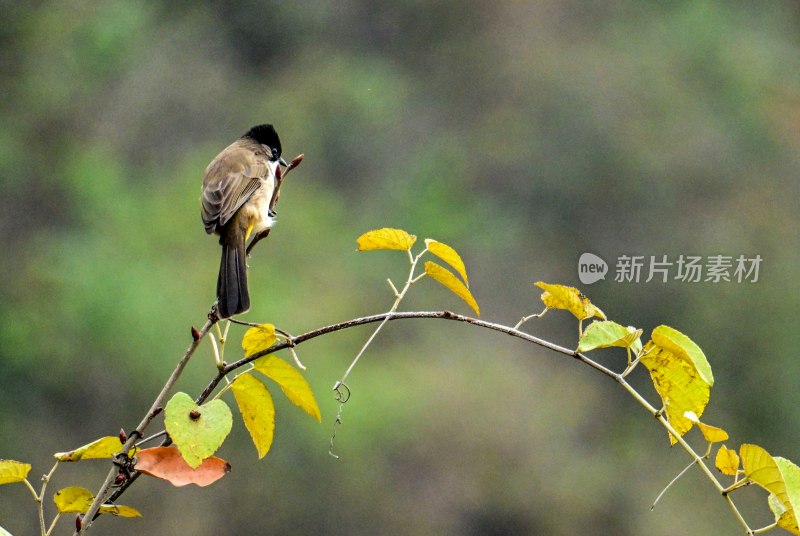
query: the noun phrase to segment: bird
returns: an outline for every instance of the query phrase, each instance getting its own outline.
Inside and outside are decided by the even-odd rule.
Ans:
[[[247,279],[247,240],[254,232],[256,237],[269,232],[276,220],[273,208],[277,201],[280,173],[278,166],[287,166],[281,155],[281,143],[275,128],[270,124],[261,124],[251,128],[238,139],[219,153],[205,169],[201,195],[201,215],[207,234],[218,234],[222,251],[216,291],[217,296],[216,313],[219,320],[248,311],[250,307]]]

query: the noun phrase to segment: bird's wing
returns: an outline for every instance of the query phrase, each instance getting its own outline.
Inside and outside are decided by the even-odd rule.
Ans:
[[[241,206],[245,203],[260,186],[260,179],[264,178],[269,172],[268,159],[266,155],[241,144],[240,140],[228,147],[216,157],[206,169],[201,198],[201,212],[207,233],[210,233],[227,223]]]

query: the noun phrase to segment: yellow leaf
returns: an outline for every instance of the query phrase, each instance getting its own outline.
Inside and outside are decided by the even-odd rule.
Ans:
[[[651,338],[655,344],[680,358],[690,362],[709,386],[713,386],[714,380],[711,368],[704,354],[697,344],[684,334],[668,326],[662,325],[655,328],[652,333]]]
[[[562,285],[545,283],[540,281],[534,284],[546,292],[541,295],[541,299],[548,308],[557,309],[566,309],[580,320],[596,317],[606,320],[605,314],[598,308],[591,303],[589,299],[576,288]]]
[[[59,512],[64,513],[86,513],[90,507],[94,499],[93,495],[88,489],[77,486],[72,486],[59,490],[54,496],[54,501]],[[99,512],[103,514],[110,514],[121,517],[141,517],[141,513],[137,510],[131,507],[109,504],[105,504],[100,507]]]
[[[691,429],[694,423],[685,417],[685,412],[690,411],[700,418],[710,398],[710,386],[700,375],[692,363],[658,346],[651,340],[644,347],[641,359],[641,363],[645,365],[650,372],[654,387],[664,403],[666,415],[670,423],[681,436]],[[677,440],[670,434],[670,441],[673,445]]]
[[[274,406],[272,398],[264,384],[249,373],[245,373],[236,378],[231,387],[245,425],[256,447],[259,459],[263,458],[270,449],[274,433]]]
[[[800,535],[800,528],[796,522],[796,517],[793,512],[786,510],[784,506],[776,496],[771,493],[768,497],[768,504],[775,517],[776,523],[779,527],[783,528],[789,532],[796,535]]]
[[[432,239],[426,239],[425,241],[428,251],[435,255],[455,269],[461,276],[466,286],[469,287],[468,279],[465,266],[459,254],[450,246]]]
[[[735,450],[729,449],[723,444],[719,449],[716,455],[715,464],[718,470],[724,474],[730,476],[736,476],[739,467],[740,461],[739,457]]]
[[[142,514],[136,509],[129,506],[110,504],[103,504],[99,510],[101,514],[110,514],[119,517],[127,518],[138,517],[142,517]]]
[[[429,261],[424,264],[426,274],[453,292],[469,305],[475,312],[480,317],[480,310],[477,303],[467,287],[447,269],[433,262]]]
[[[22,482],[26,479],[28,474],[31,469],[31,465],[29,464],[13,460],[0,460],[0,485],[13,483]]]
[[[684,417],[696,424],[707,441],[711,443],[726,441],[729,437],[727,432],[720,428],[703,423],[699,419],[693,411],[685,411]]]
[[[73,486],[64,488],[55,493],[54,497],[54,501],[59,512],[66,513],[85,513],[89,508],[93,500],[93,495],[88,489],[77,486]]]
[[[106,436],[81,447],[68,452],[55,453],[53,457],[62,462],[75,462],[84,459],[93,459],[110,458],[121,451],[123,444],[118,436]]]
[[[258,359],[254,362],[255,370],[276,382],[289,400],[318,421],[321,422],[321,417],[319,407],[309,384],[299,372],[287,362],[275,355],[269,355]]]
[[[12,536],[11,533],[10,533],[1,527],[0,528],[0,536]]]
[[[262,324],[258,326],[252,327],[246,331],[242,341],[242,346],[244,350],[245,356],[249,356],[261,351],[267,350],[276,342],[277,338],[275,334],[275,328],[273,324]]]
[[[377,250],[410,250],[416,240],[416,235],[411,235],[402,229],[386,228],[373,230],[363,234],[357,239],[358,251]]]
[[[780,504],[782,510],[771,504],[770,505],[780,526],[794,534],[800,534],[798,530],[797,506],[800,502],[800,468],[790,461],[780,457],[773,457],[761,447],[751,444],[743,444],[740,448],[740,454],[745,476],[775,496],[775,502]]]

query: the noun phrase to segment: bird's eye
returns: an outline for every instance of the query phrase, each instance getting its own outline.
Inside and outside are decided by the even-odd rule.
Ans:
[[[277,149],[276,148],[272,148],[272,158],[273,160],[277,160],[279,158],[279,154]]]

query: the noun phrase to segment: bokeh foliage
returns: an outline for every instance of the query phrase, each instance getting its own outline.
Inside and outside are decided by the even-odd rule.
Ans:
[[[470,266],[470,286],[486,318],[512,323],[539,308],[533,280],[577,281],[576,259],[586,250],[612,260],[621,254],[760,254],[765,261],[757,284],[619,284],[610,279],[592,286],[592,299],[616,319],[649,329],[663,322],[685,331],[703,347],[715,370],[714,420],[734,435],[796,460],[800,434],[798,349],[800,75],[797,3],[707,0],[668,2],[612,1],[596,4],[566,0],[475,2],[102,2],[47,0],[34,3],[4,3],[0,39],[0,271],[0,342],[0,457],[24,457],[42,472],[53,454],[137,422],[213,300],[219,247],[202,230],[198,201],[202,170],[215,153],[256,122],[274,122],[289,157],[304,151],[307,160],[285,183],[276,230],[250,261],[254,307],[248,317],[296,332],[388,307],[391,302],[383,279],[395,263],[356,255],[354,239],[367,229],[388,226],[412,229],[456,246]],[[582,368],[460,326],[412,322],[388,328],[352,378],[353,397],[337,435],[338,462],[326,454],[336,404],[323,393],[344,368],[367,330],[308,344],[303,356],[322,407],[323,427],[298,419],[279,420],[271,454],[257,464],[246,436],[235,430],[226,457],[235,468],[219,485],[203,490],[169,490],[155,482],[135,487],[126,500],[145,514],[129,524],[139,532],[207,534],[257,532],[327,533],[576,534],[590,527],[607,534],[721,534],[737,528],[701,478],[689,478],[667,494],[653,515],[648,504],[685,462],[677,453],[653,459],[652,449],[663,449],[661,433],[606,383]],[[11,493],[0,499],[0,525],[22,535],[36,526]],[[567,345],[575,345],[573,327],[548,317],[529,328]],[[411,295],[408,308],[464,307],[444,290]],[[210,354],[197,357],[179,388],[190,393],[213,367]]]

